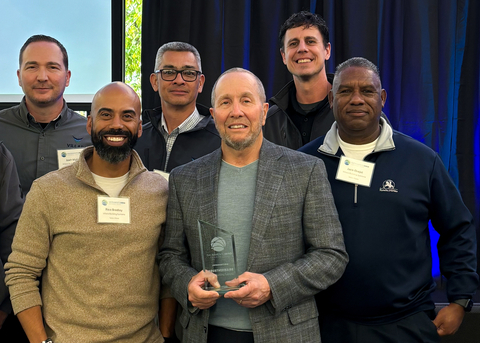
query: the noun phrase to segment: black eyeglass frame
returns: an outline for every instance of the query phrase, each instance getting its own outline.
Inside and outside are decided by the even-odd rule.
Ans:
[[[162,69],[154,71],[155,74],[160,74],[162,80],[167,81],[174,81],[177,77],[179,73],[184,81],[187,82],[195,82],[198,78],[198,76],[202,74],[202,73],[203,72],[192,69],[188,69],[178,70],[170,68],[166,68]],[[165,79],[163,73],[161,72],[165,70],[173,71],[175,72],[175,76],[171,79],[169,80]],[[191,80],[186,80],[183,74],[183,73],[187,71],[190,72],[195,72],[195,79]]]

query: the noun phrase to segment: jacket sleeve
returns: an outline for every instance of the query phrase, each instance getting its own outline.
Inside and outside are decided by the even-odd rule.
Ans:
[[[182,213],[176,189],[175,178],[175,173],[171,173],[169,179],[169,196],[167,208],[167,218],[165,234],[165,239],[159,254],[160,258],[160,273],[163,284],[169,286],[172,294],[184,309],[188,309],[188,284],[191,278],[198,273],[190,264],[190,255],[185,233]]]
[[[12,156],[8,150],[1,143],[0,150],[0,232],[0,256],[1,260],[0,269],[0,311],[11,313],[11,304],[8,289],[4,281],[5,277],[4,265],[7,261],[8,257],[11,252],[11,247],[17,224],[24,202],[16,167]]]
[[[306,298],[314,295],[320,291],[324,290],[339,279],[343,273],[348,261],[348,257],[344,243],[342,230],[334,202],[324,165],[321,160],[317,160],[310,173],[303,206],[302,220],[305,251],[294,263],[285,263],[263,274],[268,280],[273,296],[272,302],[276,314],[297,304]]]
[[[6,277],[5,282],[9,288],[13,310],[15,314],[33,306],[42,305],[39,289],[39,279],[46,264],[50,248],[51,240],[51,235],[47,218],[49,210],[47,201],[43,192],[35,180],[28,194],[22,214],[19,220],[12,246],[12,252],[5,267],[6,271]]]
[[[476,251],[476,233],[472,215],[466,207],[456,187],[438,155],[436,155],[431,178],[431,203],[430,214],[432,225],[440,235],[437,247],[439,255],[441,272],[447,279],[447,295],[450,302],[457,299],[472,298],[478,286],[478,275],[476,271],[477,264]]]

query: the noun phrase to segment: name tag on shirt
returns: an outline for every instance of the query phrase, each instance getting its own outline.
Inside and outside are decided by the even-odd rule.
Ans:
[[[168,182],[169,179],[169,173],[159,170],[155,169],[153,171],[158,174],[159,174],[164,177]]]
[[[57,150],[58,162],[58,169],[68,166],[72,164],[79,159],[80,153],[82,152],[83,148],[78,148],[76,149],[65,149]]]
[[[368,162],[345,157],[346,156],[341,156],[336,175],[336,179],[347,182],[363,186],[370,187],[371,182],[373,175],[375,164],[371,162]]]
[[[97,223],[111,223],[130,224],[130,199],[126,197],[125,198],[102,196],[98,196],[97,201]]]

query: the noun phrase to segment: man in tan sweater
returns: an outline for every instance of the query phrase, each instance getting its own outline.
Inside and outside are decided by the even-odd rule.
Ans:
[[[158,309],[160,281],[156,258],[159,247],[161,228],[165,221],[168,186],[164,178],[146,170],[133,147],[142,132],[140,114],[141,108],[139,98],[130,87],[122,83],[112,83],[99,90],[92,101],[92,112],[87,123],[87,130],[92,137],[93,147],[86,148],[77,162],[70,166],[48,174],[34,181],[19,222],[6,269],[6,283],[9,288],[13,307],[31,343],[50,342],[62,343],[75,342],[136,342],[164,342],[155,320]],[[42,280],[40,294],[38,285],[40,276]]]

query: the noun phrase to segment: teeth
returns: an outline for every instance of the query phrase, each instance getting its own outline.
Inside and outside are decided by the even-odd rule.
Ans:
[[[113,137],[109,136],[111,137],[107,137],[107,140],[115,142],[119,142],[124,140],[124,138],[122,137]]]
[[[247,126],[243,125],[231,125],[230,128],[235,129],[241,128],[245,128]]]
[[[312,61],[309,59],[300,59],[302,60],[298,60],[297,63],[307,63]]]

